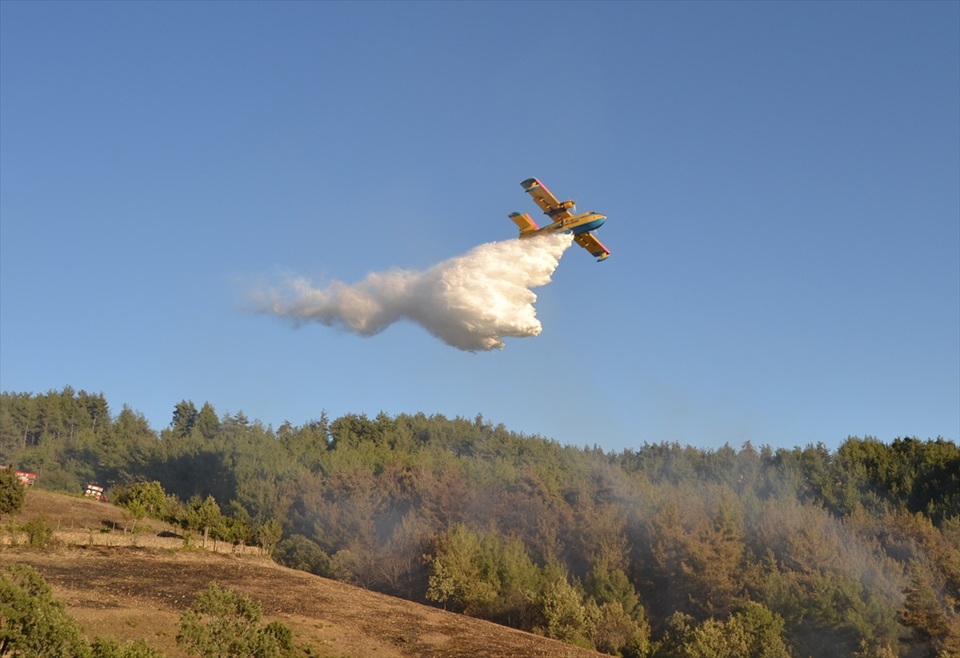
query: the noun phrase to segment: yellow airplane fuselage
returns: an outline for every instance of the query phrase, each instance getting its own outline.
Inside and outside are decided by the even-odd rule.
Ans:
[[[552,224],[530,231],[521,233],[520,237],[525,238],[540,234],[558,232],[563,232],[577,234],[598,229],[605,221],[607,216],[592,211],[588,211],[568,218],[553,222]]]

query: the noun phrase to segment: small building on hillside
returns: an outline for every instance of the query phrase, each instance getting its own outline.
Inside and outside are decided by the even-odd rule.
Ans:
[[[24,486],[30,487],[35,485],[37,477],[35,473],[24,472],[20,471],[16,471],[16,476]]]
[[[104,491],[104,488],[92,483],[87,483],[84,495],[93,498],[98,501],[105,502],[107,501],[107,497]]]

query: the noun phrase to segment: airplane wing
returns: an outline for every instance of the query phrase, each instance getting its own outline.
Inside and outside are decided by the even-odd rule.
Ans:
[[[531,178],[522,182],[521,184],[525,191],[531,195],[537,204],[543,211],[547,215],[554,221],[559,221],[567,219],[574,215],[569,210],[574,207],[574,201],[569,201],[561,202],[537,179]]]
[[[587,250],[592,255],[597,258],[598,262],[605,260],[611,253],[591,232],[584,232],[575,235],[574,239],[576,243]]]

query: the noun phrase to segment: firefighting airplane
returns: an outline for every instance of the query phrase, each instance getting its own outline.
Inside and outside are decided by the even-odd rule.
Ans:
[[[594,256],[600,263],[610,255],[610,251],[590,232],[599,227],[605,222],[607,216],[591,211],[575,215],[575,202],[571,200],[560,202],[538,179],[530,178],[520,183],[525,191],[531,195],[536,203],[550,219],[552,223],[541,228],[533,221],[529,214],[513,212],[509,216],[519,228],[521,239],[536,235],[559,231],[574,234],[574,240]]]

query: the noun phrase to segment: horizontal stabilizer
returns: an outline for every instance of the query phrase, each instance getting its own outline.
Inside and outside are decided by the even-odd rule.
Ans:
[[[509,216],[512,221],[519,227],[521,237],[529,233],[535,232],[539,227],[532,219],[529,214],[524,213],[513,212]]]

